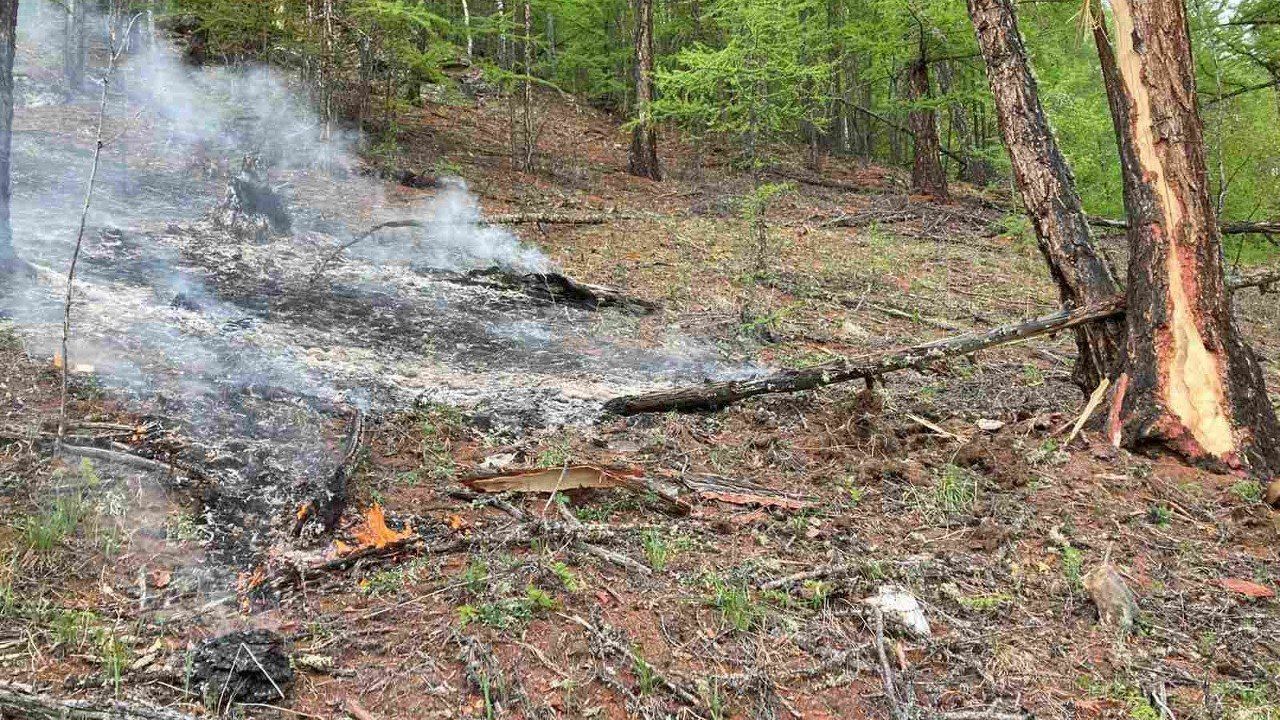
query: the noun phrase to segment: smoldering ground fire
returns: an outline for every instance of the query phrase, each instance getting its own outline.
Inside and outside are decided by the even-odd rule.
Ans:
[[[550,285],[535,293],[499,278],[555,270],[548,257],[507,230],[483,223],[478,201],[461,180],[447,180],[431,193],[409,193],[361,172],[357,134],[324,127],[303,96],[269,68],[191,68],[164,38],[134,35],[107,103],[105,143],[71,308],[70,365],[88,371],[78,379],[126,398],[135,412],[157,420],[140,448],[181,472],[164,481],[192,497],[218,563],[211,567],[224,585],[235,568],[253,564],[267,551],[313,535],[341,511],[343,450],[332,441],[367,414],[436,403],[458,405],[496,429],[591,421],[606,398],[674,375],[733,372],[708,349],[678,339],[656,352],[627,340],[628,316],[565,305]],[[32,355],[55,355],[67,271],[94,140],[88,133],[98,104],[92,94],[69,92],[62,84],[55,40],[61,11],[24,3],[18,58],[19,87],[14,144],[14,232],[16,249],[36,268],[36,282],[6,289],[2,307]],[[363,229],[390,218],[416,218],[421,227],[384,230],[344,250],[315,282],[317,262]],[[317,509],[308,528],[295,527],[296,511],[308,503]]]

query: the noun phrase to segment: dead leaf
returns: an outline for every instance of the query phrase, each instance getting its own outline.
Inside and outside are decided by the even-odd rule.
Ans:
[[[162,589],[168,586],[171,580],[172,572],[166,569],[156,569],[151,572],[149,579],[151,587],[155,589]]]
[[[475,490],[487,493],[518,492],[543,492],[547,493],[584,488],[606,488],[625,487],[629,484],[622,479],[619,474],[591,466],[576,466],[565,468],[556,468],[500,475],[492,477],[464,480],[462,483]]]
[[[407,539],[413,535],[411,527],[399,532],[390,529],[386,524],[384,512],[380,505],[374,504],[365,515],[365,527],[356,531],[355,538],[361,545],[378,549],[382,549],[393,543]]]
[[[1223,578],[1218,581],[1220,586],[1229,591],[1241,594],[1254,599],[1268,599],[1276,596],[1276,592],[1270,588],[1255,582],[1238,578]]]
[[[470,524],[467,519],[457,514],[449,514],[446,518],[446,522],[451,529],[456,531],[466,527]]]
[[[780,496],[771,496],[706,490],[698,492],[700,496],[709,499],[740,505],[756,505],[764,507],[776,507],[794,510],[808,509],[812,504],[806,501]]]

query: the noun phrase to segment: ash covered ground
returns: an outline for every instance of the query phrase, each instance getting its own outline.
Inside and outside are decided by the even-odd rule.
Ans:
[[[739,375],[743,368],[719,361],[715,349],[676,337],[657,349],[636,342],[636,320],[622,312],[586,310],[533,298],[517,289],[457,282],[461,272],[491,266],[518,274],[553,269],[546,256],[505,229],[484,225],[477,201],[458,180],[426,193],[395,189],[362,173],[356,153],[362,138],[324,125],[287,83],[266,69],[199,69],[182,65],[178,51],[158,38],[135,38],[107,96],[104,142],[73,294],[69,361],[80,383],[95,383],[129,399],[132,408],[183,433],[187,460],[205,469],[205,516],[227,541],[228,559],[251,557],[269,536],[284,532],[298,504],[339,492],[329,484],[342,455],[327,438],[358,415],[440,402],[462,408],[483,424],[500,430],[594,421],[605,399],[678,377]],[[20,28],[14,150],[14,227],[16,248],[38,271],[34,284],[6,289],[0,306],[32,354],[52,358],[58,353],[67,270],[88,185],[99,101],[96,91],[68,95],[59,83],[59,58],[45,53],[58,16],[38,5],[24,8]],[[257,165],[252,176],[283,204],[288,221],[255,233],[226,220],[228,187],[247,157]],[[431,223],[429,228],[384,230],[351,248],[315,278],[320,259],[373,223],[405,217]],[[106,75],[101,47],[93,78]]]

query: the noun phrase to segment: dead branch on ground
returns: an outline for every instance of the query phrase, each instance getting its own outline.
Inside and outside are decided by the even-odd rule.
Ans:
[[[1002,326],[982,333],[970,333],[859,359],[846,359],[801,370],[784,370],[751,380],[713,382],[700,385],[616,398],[605,404],[605,411],[619,415],[632,415],[645,412],[707,410],[718,409],[747,398],[763,394],[800,391],[856,379],[872,378],[903,369],[922,366],[951,357],[960,356],[1067,329],[1123,312],[1124,302],[1121,297],[1108,302],[1073,310],[1063,310],[1025,323]]]
[[[604,405],[604,411],[619,415],[631,415],[648,412],[714,410],[757,395],[800,391],[858,379],[870,379],[903,369],[922,367],[943,359],[964,355],[1066,330],[1087,323],[1125,313],[1125,299],[1118,296],[1106,302],[1075,309],[1066,309],[1023,323],[1005,325],[983,332],[968,333],[857,359],[844,359],[800,370],[783,370],[750,380],[709,382],[702,384],[614,398]],[[1266,268],[1247,275],[1229,279],[1227,284],[1231,292],[1255,286],[1267,292],[1273,283],[1280,282],[1280,268]]]
[[[146,704],[124,702],[116,700],[67,700],[40,693],[32,686],[0,681],[0,716],[23,718],[30,720],[196,720],[195,716],[169,709]]]

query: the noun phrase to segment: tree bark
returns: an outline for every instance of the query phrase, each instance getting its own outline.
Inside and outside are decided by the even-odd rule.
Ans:
[[[1119,292],[1119,284],[1091,241],[1089,226],[1070,169],[1056,141],[1038,96],[1038,89],[1018,27],[1013,0],[969,0],[968,6],[987,69],[988,78],[994,97],[998,122],[1010,159],[1015,181],[1037,237],[1039,247],[1066,305],[1079,307],[1101,302]],[[1117,320],[1111,319],[1077,328],[1076,339],[1079,352],[1073,380],[1088,394],[1115,368],[1124,338],[1124,326]]]
[[[1130,251],[1127,342],[1112,396],[1107,428],[1112,443],[1133,447],[1154,441],[1169,446],[1189,459],[1266,475],[1280,474],[1280,425],[1267,393],[1260,364],[1236,328],[1224,276],[1218,223],[1209,197],[1202,126],[1197,114],[1193,62],[1183,0],[1114,0],[1116,82],[1108,82],[1121,148]]]
[[[909,72],[909,97],[915,103],[909,113],[909,126],[914,139],[914,157],[912,177],[912,190],[917,193],[931,196],[943,200],[949,199],[946,177],[941,161],[936,113],[932,108],[923,107],[918,104],[929,97],[929,85],[928,64],[922,50],[921,57],[912,63]]]
[[[16,25],[18,10],[18,0],[0,0],[0,275],[7,275],[21,266],[12,245],[11,210],[11,161],[12,127],[14,104],[14,90],[13,67],[16,43]]]
[[[635,87],[635,116],[630,150],[628,170],[630,174],[658,181],[662,179],[657,150],[657,133],[652,114],[652,105],[654,98],[653,0],[633,0],[636,27],[634,35],[635,63],[634,75]]]

